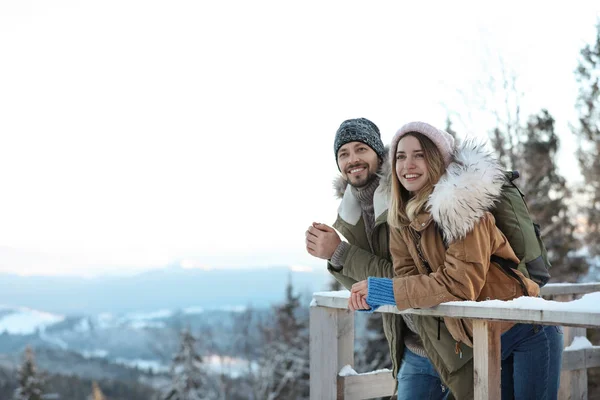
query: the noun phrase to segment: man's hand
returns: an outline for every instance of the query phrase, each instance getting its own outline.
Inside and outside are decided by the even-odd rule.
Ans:
[[[341,241],[340,237],[335,230],[327,225],[315,222],[310,226],[306,232],[306,247],[309,254],[319,258],[327,260],[331,258]]]
[[[349,309],[353,311],[358,310],[369,310],[371,307],[367,304],[366,299],[368,292],[368,284],[367,280],[363,280],[354,284],[351,289],[351,293],[350,297],[348,301],[348,305]]]

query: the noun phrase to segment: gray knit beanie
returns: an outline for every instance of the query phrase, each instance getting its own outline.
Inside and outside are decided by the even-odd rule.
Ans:
[[[374,150],[380,159],[384,158],[385,152],[384,145],[381,139],[378,127],[371,121],[365,118],[358,118],[344,121],[337,130],[334,143],[334,154],[337,162],[337,153],[342,146],[350,142],[356,141],[364,143]]]

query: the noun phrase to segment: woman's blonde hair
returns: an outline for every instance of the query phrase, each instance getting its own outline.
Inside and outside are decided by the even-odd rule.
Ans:
[[[391,191],[391,200],[388,212],[388,223],[391,227],[396,228],[409,225],[420,212],[422,212],[433,190],[434,186],[445,172],[446,168],[442,155],[438,148],[429,138],[422,134],[417,132],[409,132],[404,135],[400,141],[406,137],[411,136],[415,137],[419,142],[423,151],[428,175],[428,180],[418,192],[414,193],[408,192],[402,185],[399,180],[396,172],[397,156],[396,157],[397,149],[393,149],[391,160],[392,180]]]

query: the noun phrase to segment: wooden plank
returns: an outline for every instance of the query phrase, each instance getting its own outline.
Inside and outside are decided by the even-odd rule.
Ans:
[[[571,371],[571,395],[570,399],[575,400],[587,400],[588,396],[588,387],[587,370],[583,369],[578,370]]]
[[[473,320],[474,368],[474,398],[477,400],[501,400],[501,392],[500,388],[501,378],[500,365],[501,367],[501,355],[500,328],[499,323],[482,320]]]
[[[557,283],[559,284],[548,284],[541,288],[541,296],[551,296],[567,294],[583,294],[595,292],[600,291],[600,282],[595,282],[591,283],[571,284]]]
[[[558,395],[558,400],[569,400],[573,398],[573,389],[578,390],[578,385],[574,387],[575,379],[580,377],[575,375],[573,369],[565,369],[561,368],[559,392]],[[570,346],[575,336],[586,336],[586,330],[582,328],[563,326],[563,332],[564,348]],[[567,362],[572,361],[583,366],[585,353],[573,353],[573,356],[569,351],[566,355],[563,351],[563,357]],[[574,295],[563,293],[554,296],[555,301],[564,302],[568,302],[573,300]],[[574,358],[574,361],[569,359]]]
[[[506,308],[496,305],[483,305],[479,302],[464,301],[441,304],[435,307],[423,309],[408,309],[401,312],[394,306],[382,306],[376,312],[403,313],[436,316],[445,316],[457,318],[465,318],[514,321],[524,323],[536,323],[548,325],[563,325],[587,327],[600,327],[600,309],[591,311],[579,311],[575,305],[571,310],[566,304],[563,310],[544,309],[542,305],[534,307],[512,308]],[[344,297],[338,292],[336,296],[329,295],[325,292],[313,294],[313,299],[320,305],[326,307],[346,309],[348,297]],[[492,304],[498,304],[495,300]]]
[[[392,395],[395,389],[395,381],[390,370],[378,372],[341,377],[338,378],[343,395],[343,400],[358,400],[382,397],[388,398]]]
[[[344,365],[353,366],[354,336],[354,314],[348,310],[343,310],[311,306],[310,311],[310,399],[319,400],[334,400],[338,399],[337,386],[337,375]]]
[[[567,376],[566,372],[582,368],[584,368],[585,364],[585,358],[586,356],[584,348],[580,350],[567,350],[563,351],[562,359],[561,374],[561,386],[565,386],[566,382],[563,377]]]
[[[585,357],[585,368],[593,368],[600,367],[600,346],[594,346],[591,348],[586,348],[585,351],[586,356]]]
[[[594,346],[589,348],[574,350],[566,350],[563,352],[562,371],[566,371],[600,367],[600,346]]]

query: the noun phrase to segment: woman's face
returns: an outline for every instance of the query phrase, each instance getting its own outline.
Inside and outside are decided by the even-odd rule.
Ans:
[[[396,154],[396,174],[400,182],[405,189],[410,192],[416,192],[422,188],[429,178],[427,164],[423,150],[419,141],[413,136],[404,136],[398,143]]]

